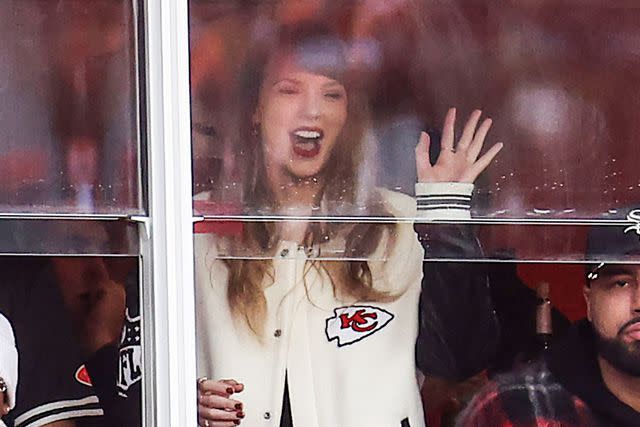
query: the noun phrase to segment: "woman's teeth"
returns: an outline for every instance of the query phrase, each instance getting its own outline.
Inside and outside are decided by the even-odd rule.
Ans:
[[[312,158],[318,155],[320,151],[321,143],[323,137],[323,133],[321,130],[303,129],[299,129],[292,132],[293,148],[293,152],[297,155],[306,158]]]
[[[307,139],[319,139],[321,135],[320,132],[316,131],[308,130],[299,130],[294,132],[294,135],[297,137]]]

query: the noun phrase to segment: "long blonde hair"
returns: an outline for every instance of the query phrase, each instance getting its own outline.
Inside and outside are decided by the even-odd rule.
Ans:
[[[392,217],[375,191],[365,191],[357,185],[358,166],[363,157],[363,143],[368,124],[367,103],[363,94],[352,80],[347,65],[344,43],[324,28],[307,24],[293,28],[282,28],[279,34],[267,45],[260,46],[248,55],[249,60],[239,82],[238,128],[234,148],[240,153],[243,188],[242,203],[248,213],[272,212],[276,204],[275,198],[268,184],[262,143],[256,131],[249,126],[259,101],[260,87],[264,79],[265,70],[272,55],[312,46],[316,49],[329,49],[334,57],[341,59],[326,69],[324,63],[314,70],[343,82],[348,94],[347,120],[331,155],[321,173],[325,179],[318,198],[326,208],[324,212],[342,210],[358,208],[359,215],[383,217]],[[384,236],[393,239],[393,225],[388,223],[344,223],[315,221],[312,217],[303,242],[309,247],[327,242],[339,236],[345,238],[344,257],[358,260],[344,261],[307,261],[307,266],[327,273],[335,293],[357,301],[385,301],[395,299],[389,293],[375,289],[368,259],[379,246]],[[238,256],[224,260],[229,270],[228,291],[228,303],[235,316],[244,320],[252,332],[258,336],[262,336],[262,326],[266,313],[266,300],[264,294],[265,278],[274,279],[273,263],[271,259],[242,259]],[[258,221],[244,223],[242,233],[230,245],[244,253],[256,253],[273,256],[280,240],[275,223]],[[313,212],[322,212],[319,205]]]

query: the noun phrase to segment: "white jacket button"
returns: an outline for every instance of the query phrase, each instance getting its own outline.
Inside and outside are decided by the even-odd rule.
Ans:
[[[274,337],[279,338],[282,334],[282,333],[281,329],[276,329],[274,332]]]
[[[289,249],[287,248],[283,248],[280,254],[280,255],[282,258],[287,257],[289,253]]]
[[[271,417],[271,416],[270,412],[266,411],[268,412],[265,412],[263,416],[265,420],[269,420]]]

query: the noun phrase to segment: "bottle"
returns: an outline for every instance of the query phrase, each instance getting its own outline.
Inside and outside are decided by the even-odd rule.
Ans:
[[[548,283],[542,282],[537,285],[536,290],[535,321],[535,333],[529,336],[523,346],[523,350],[516,355],[512,367],[518,369],[528,365],[542,358],[544,354],[550,347],[552,343],[553,332],[552,327],[552,306],[549,297],[549,287]]]
[[[541,355],[549,349],[551,345],[553,333],[552,322],[552,306],[549,297],[549,284],[545,282],[538,283],[537,292],[536,323],[536,333],[535,338],[538,356]]]

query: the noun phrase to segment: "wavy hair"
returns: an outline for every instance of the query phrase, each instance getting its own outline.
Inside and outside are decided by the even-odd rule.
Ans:
[[[346,123],[322,172],[322,184],[313,212],[324,213],[330,212],[347,213],[344,208],[357,208],[360,215],[383,217],[391,217],[376,191],[368,190],[358,185],[358,166],[363,158],[363,144],[369,124],[366,98],[352,77],[348,67],[346,43],[320,25],[307,25],[284,27],[267,42],[256,46],[247,56],[248,60],[240,76],[236,110],[237,125],[232,143],[239,157],[237,172],[243,184],[242,199],[246,211],[252,213],[272,213],[277,206],[277,201],[268,183],[262,142],[250,124],[259,102],[260,90],[268,66],[276,55],[301,54],[302,67],[316,73],[329,76],[341,82],[346,87],[348,103]],[[340,261],[308,260],[304,270],[305,279],[310,267],[325,272],[330,279],[336,296],[358,301],[387,301],[397,298],[387,292],[375,289],[368,259],[379,246],[384,237],[393,239],[393,224],[361,223],[350,224],[318,221],[312,218],[306,232],[303,243],[308,246],[327,244],[337,237],[344,238],[344,256],[358,260]],[[241,235],[236,237],[230,246],[234,256],[224,261],[229,269],[228,303],[235,316],[244,320],[252,332],[260,338],[266,311],[264,289],[274,278],[272,257],[281,239],[275,223],[258,221],[245,223]],[[266,259],[240,259],[245,251],[267,255]]]

